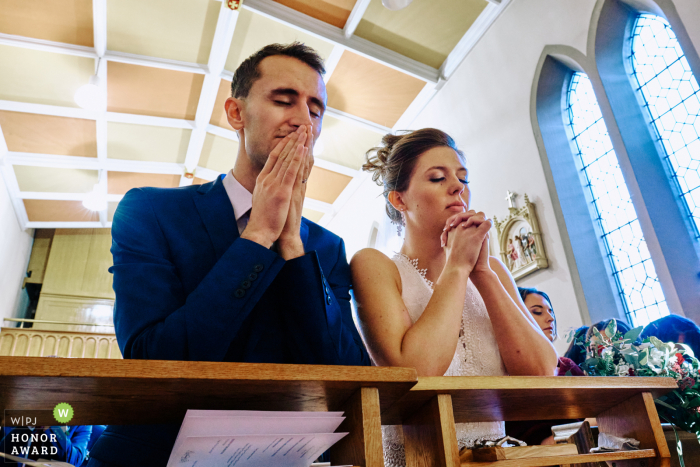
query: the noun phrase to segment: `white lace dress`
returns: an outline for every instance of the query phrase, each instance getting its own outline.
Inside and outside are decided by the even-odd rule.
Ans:
[[[457,349],[445,376],[502,376],[507,375],[494,334],[493,328],[484,303],[475,286],[469,280],[467,288]],[[414,324],[424,311],[433,293],[432,283],[425,278],[425,270],[417,270],[417,260],[411,260],[405,255],[397,254],[392,258],[398,267],[402,284],[402,298]],[[456,423],[456,430],[459,448],[471,447],[478,441],[499,439],[505,436],[504,423],[499,422]],[[406,466],[402,427],[398,426],[382,426],[385,467],[402,467]]]

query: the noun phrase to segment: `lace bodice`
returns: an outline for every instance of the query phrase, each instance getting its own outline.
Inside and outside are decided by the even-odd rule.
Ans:
[[[445,376],[502,376],[507,374],[498,347],[491,322],[484,303],[475,286],[469,281],[467,287],[462,317],[462,324],[455,354]],[[425,278],[426,271],[418,269],[417,261],[398,253],[392,258],[400,274],[402,286],[402,298],[414,324],[421,316],[432,296],[432,283]],[[480,422],[478,423],[457,423],[456,428],[459,448],[474,446],[477,441],[498,439],[505,436],[504,422]],[[401,426],[382,426],[384,447],[385,467],[405,467],[405,458]]]

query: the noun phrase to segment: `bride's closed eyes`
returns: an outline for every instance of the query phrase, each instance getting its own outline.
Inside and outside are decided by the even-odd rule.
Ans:
[[[445,177],[442,177],[438,178],[431,178],[430,181],[434,183],[438,183],[444,181],[445,179]],[[470,184],[469,183],[469,181],[465,179],[459,179],[460,182],[466,185]]]

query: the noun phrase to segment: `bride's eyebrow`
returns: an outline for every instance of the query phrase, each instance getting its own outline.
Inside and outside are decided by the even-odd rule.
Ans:
[[[425,170],[426,173],[430,171],[431,170],[440,170],[444,172],[449,171],[448,167],[442,166],[433,166]],[[467,168],[461,167],[456,170],[457,173],[461,172],[468,173],[468,172]]]

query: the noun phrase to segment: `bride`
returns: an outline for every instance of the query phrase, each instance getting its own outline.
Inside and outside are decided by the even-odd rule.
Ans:
[[[505,266],[497,259],[488,255],[488,233],[493,223],[482,213],[470,210],[470,194],[464,158],[449,135],[437,129],[422,129],[402,135],[385,135],[381,147],[368,151],[368,161],[362,169],[373,172],[373,180],[383,183],[387,214],[393,222],[406,229],[405,239],[400,251],[391,259],[375,249],[362,249],[350,261],[359,327],[375,365],[415,368],[419,376],[457,376],[552,375],[557,364],[557,354],[521,300],[514,282]],[[460,448],[473,446],[479,440],[494,440],[505,436],[503,422],[457,423],[457,435]],[[384,454],[386,467],[405,466],[405,458],[401,427],[383,427]]]

